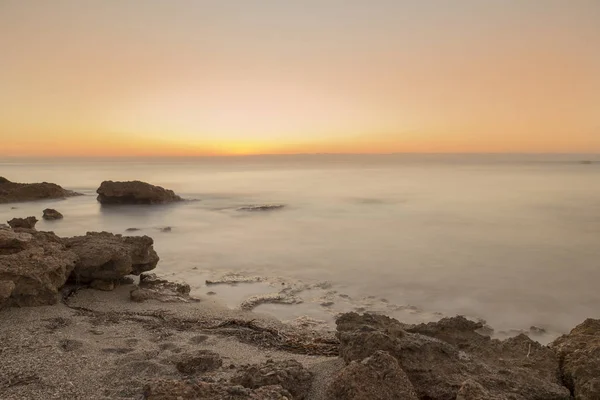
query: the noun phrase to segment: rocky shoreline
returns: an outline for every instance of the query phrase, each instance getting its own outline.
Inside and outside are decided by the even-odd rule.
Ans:
[[[160,263],[150,236],[124,236],[107,232],[89,232],[83,236],[62,238],[51,232],[35,231],[35,218],[23,218],[0,230],[0,399],[115,399],[188,400],[197,399],[400,400],[600,400],[600,320],[589,319],[545,347],[523,334],[502,341],[487,336],[484,324],[459,316],[425,324],[406,324],[383,315],[351,312],[337,316],[335,331],[314,330],[285,324],[275,319],[250,311],[254,303],[232,311],[208,297],[192,298],[188,284],[167,281],[152,273]],[[293,292],[281,292],[278,302],[293,303]],[[243,278],[232,276],[206,284],[220,284]],[[172,199],[172,195],[161,188],[157,192]]]

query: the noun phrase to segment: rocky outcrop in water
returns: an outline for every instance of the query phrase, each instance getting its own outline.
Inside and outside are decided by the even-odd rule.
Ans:
[[[43,210],[43,214],[42,218],[45,220],[54,220],[63,219],[63,215],[61,213],[54,209],[49,209],[49,208]]]
[[[373,355],[359,362],[353,361],[336,376],[327,390],[326,400],[387,400],[391,399],[418,400],[416,393],[406,374],[400,367],[397,360],[386,352],[376,351]]]
[[[455,400],[460,392],[464,399],[473,400],[477,397],[465,397],[477,391],[484,393],[486,399],[541,400],[570,400],[570,392],[559,379],[559,361],[552,350],[522,335],[504,341],[494,340],[476,333],[482,324],[469,321],[462,317],[446,318],[438,322],[414,326],[408,326],[388,317],[377,315],[349,313],[341,316],[337,321],[338,337],[340,341],[340,355],[347,363],[364,360],[379,351],[385,351],[395,358],[410,380],[419,398],[434,400]]]
[[[75,267],[77,255],[66,248],[61,239],[52,233],[48,232],[0,230],[0,282],[2,282],[2,294],[0,298],[4,298],[4,304],[20,306],[32,306],[53,304],[57,302],[59,290],[65,283]]]
[[[152,185],[141,181],[128,181],[124,182],[112,181],[103,181],[97,191],[98,195],[97,200],[103,204],[164,204],[183,200],[172,191],[159,186]]]
[[[595,400],[600,399],[600,319],[588,319],[573,329],[569,334],[561,336],[550,345],[557,353],[560,360],[561,370],[561,374],[563,381],[573,394],[576,400]]]
[[[128,275],[139,275],[144,272],[154,269],[159,261],[159,257],[153,247],[153,239],[147,236],[130,237],[104,232],[89,232],[84,236],[78,236],[64,239],[68,249],[75,253],[78,258],[73,274],[73,279],[81,283],[85,283],[97,280],[114,281]]]
[[[279,210],[285,207],[285,205],[281,204],[266,204],[264,205],[258,205],[244,206],[240,207],[237,209],[238,211],[255,212],[259,212],[272,211]]]
[[[29,229],[35,229],[35,226],[38,221],[36,217],[32,216],[25,218],[14,218],[8,221],[7,221],[9,226],[14,229],[20,228]]]
[[[53,183],[41,182],[43,183],[32,183],[28,184],[24,183],[18,183],[12,182],[3,177],[0,177],[0,203],[21,202],[48,199],[57,199],[81,195],[78,193],[64,189],[60,186]]]

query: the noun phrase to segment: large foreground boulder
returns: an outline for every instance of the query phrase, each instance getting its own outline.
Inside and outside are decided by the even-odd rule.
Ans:
[[[12,182],[5,178],[0,177],[0,203],[22,202],[46,199],[54,199],[63,198],[80,195],[80,194],[73,191],[67,190],[56,184],[44,182],[40,183],[32,183],[28,184],[24,183],[18,183]]]
[[[373,355],[359,362],[353,361],[336,376],[328,388],[326,394],[326,400],[387,400],[391,399],[408,400],[419,400],[416,393],[406,374],[400,367],[397,360],[386,352],[376,351]]]
[[[410,380],[419,398],[434,400],[455,400],[461,390],[464,394],[468,390],[462,386],[469,381],[471,386],[476,386],[491,399],[532,400],[570,400],[570,392],[560,381],[558,359],[552,350],[522,335],[504,341],[494,340],[478,334],[476,330],[482,328],[482,324],[469,321],[462,317],[447,318],[438,322],[410,327],[388,317],[378,315],[347,313],[337,319],[338,337],[340,341],[340,354],[346,362],[361,361],[373,355],[379,350],[387,352],[396,359]]]
[[[164,204],[183,200],[172,191],[159,186],[152,185],[141,181],[125,181],[127,182],[103,181],[97,191],[98,195],[97,200],[103,204]]]
[[[147,236],[130,237],[104,232],[89,232],[84,236],[79,236],[63,239],[69,249],[79,257],[71,278],[78,282],[85,283],[97,280],[116,281],[127,275],[139,275],[144,272],[154,269],[159,261],[159,257],[153,247],[153,239]]]
[[[588,319],[573,329],[569,334],[561,336],[550,345],[557,353],[561,362],[561,371],[563,380],[572,392],[577,400],[596,400],[600,399],[600,319]]]
[[[77,259],[77,255],[67,249],[59,237],[49,232],[18,232],[2,229],[0,233],[0,302],[10,305],[23,306],[31,306],[55,304],[58,300],[59,289],[64,285],[75,266]]]

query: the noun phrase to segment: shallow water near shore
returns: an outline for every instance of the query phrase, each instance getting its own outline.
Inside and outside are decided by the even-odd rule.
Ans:
[[[545,342],[590,317],[600,317],[600,245],[600,163],[582,164],[583,159],[600,159],[590,156],[333,156],[328,155],[186,159],[104,160],[0,160],[0,175],[17,182],[53,182],[86,195],[65,200],[0,205],[0,222],[14,217],[41,216],[43,208],[55,208],[66,216],[62,221],[39,221],[37,228],[68,236],[103,230],[117,233],[152,236],[161,259],[156,272],[189,283],[197,295],[210,294],[234,308],[251,296],[287,290],[300,300],[300,304],[262,304],[256,310],[299,323],[330,327],[336,313],[350,310],[383,312],[407,322],[428,321],[459,314],[485,319],[496,331],[527,330],[533,325],[547,330],[538,340]],[[172,189],[189,201],[165,206],[99,206],[94,193],[102,180],[115,180],[142,180]],[[261,278],[257,283],[206,285],[204,280],[218,278],[230,272]],[[269,204],[284,204],[281,209],[247,211],[239,208]]]

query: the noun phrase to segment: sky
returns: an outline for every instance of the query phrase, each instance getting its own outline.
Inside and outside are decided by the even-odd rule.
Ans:
[[[0,156],[75,156],[224,155],[310,153],[471,152],[600,153],[600,0],[294,0],[0,0]]]

